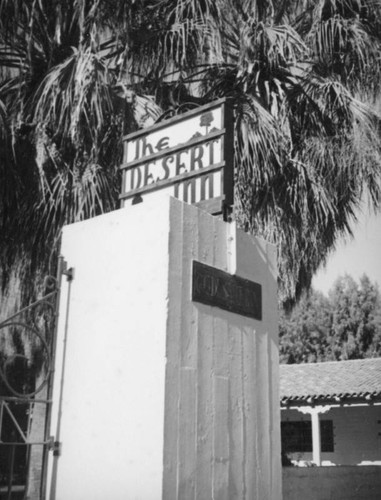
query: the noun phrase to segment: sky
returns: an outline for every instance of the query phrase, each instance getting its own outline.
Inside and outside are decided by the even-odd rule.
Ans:
[[[357,282],[364,273],[368,275],[371,281],[377,283],[381,292],[381,211],[376,215],[364,209],[363,213],[359,217],[358,223],[352,225],[354,234],[354,238],[348,238],[339,242],[335,250],[328,259],[326,267],[319,271],[313,280],[312,286],[316,289],[327,294],[333,283],[339,275],[350,274]]]

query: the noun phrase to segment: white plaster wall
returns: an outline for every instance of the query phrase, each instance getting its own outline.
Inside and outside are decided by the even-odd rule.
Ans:
[[[170,255],[169,304],[167,354],[168,358],[165,425],[164,474],[163,499],[172,499],[279,500],[281,496],[279,380],[275,247],[236,230],[235,224],[227,224],[191,206],[182,205],[181,210],[171,211],[170,249],[175,249]],[[191,289],[191,268],[193,259],[262,284],[263,320],[258,321],[213,307],[190,301]]]
[[[366,407],[360,407],[334,408],[329,411],[327,415],[332,417],[334,425],[335,443],[335,452],[333,458],[334,463],[344,465],[357,464],[361,465],[368,464],[381,465],[381,406],[368,406]]]
[[[362,407],[345,407],[333,408],[319,418],[326,420],[332,420],[334,429],[334,452],[322,452],[322,465],[381,465],[381,406],[366,406]],[[303,415],[296,410],[282,410],[281,415],[282,421],[287,420],[293,421],[306,420],[310,419],[309,415]],[[298,461],[312,461],[312,453],[294,453],[289,455],[291,459]]]
[[[56,500],[138,499],[145,500],[161,498],[164,406],[165,362],[168,269],[169,199],[165,199],[161,208],[148,203],[138,205],[130,210],[120,210],[91,220],[66,227],[63,235],[62,254],[75,273],[71,288],[61,427],[62,454],[57,461]],[[63,285],[58,345],[58,361],[55,382],[59,383],[60,363],[64,341],[64,315],[67,284]],[[59,388],[56,384],[54,400],[57,405]],[[51,434],[56,435],[55,418]]]

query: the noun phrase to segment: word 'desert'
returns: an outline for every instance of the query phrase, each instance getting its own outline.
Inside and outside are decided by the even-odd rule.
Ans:
[[[127,172],[127,187],[132,191],[139,188],[147,186],[180,176],[184,174],[198,170],[202,170],[207,167],[215,165],[215,158],[220,157],[219,151],[216,147],[220,146],[220,139],[212,140],[206,144],[196,145],[176,152],[159,158],[150,160],[146,159],[144,164],[133,167]]]

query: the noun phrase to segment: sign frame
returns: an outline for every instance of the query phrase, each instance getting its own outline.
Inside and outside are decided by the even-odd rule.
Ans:
[[[213,172],[221,171],[222,179],[221,192],[220,196],[192,203],[214,215],[223,214],[225,219],[230,212],[234,203],[234,122],[233,109],[229,99],[221,98],[206,105],[195,108],[190,111],[180,114],[147,128],[136,131],[123,137],[123,162],[120,167],[122,171],[122,189],[125,189],[127,171],[139,166],[141,167],[154,161],[163,159],[169,156],[194,147],[209,143],[214,140],[221,140],[221,161],[215,164],[206,167],[180,174],[164,180],[158,180],[153,183],[128,191],[122,192],[119,197],[123,206],[127,200],[132,200],[132,204],[142,201],[142,196],[147,195],[153,192],[173,186],[180,185],[188,180],[202,177]],[[193,138],[187,142],[163,149],[146,156],[127,162],[127,144],[131,141],[143,140],[153,133],[160,131],[164,132],[168,128],[181,123],[189,119],[214,110],[221,108],[221,129],[210,132],[204,136]]]

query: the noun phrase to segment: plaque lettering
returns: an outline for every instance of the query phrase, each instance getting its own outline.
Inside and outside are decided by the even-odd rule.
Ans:
[[[217,307],[231,312],[258,320],[262,320],[262,292],[261,285],[246,279],[236,276],[215,268],[193,260],[192,281],[192,300],[203,304]]]

